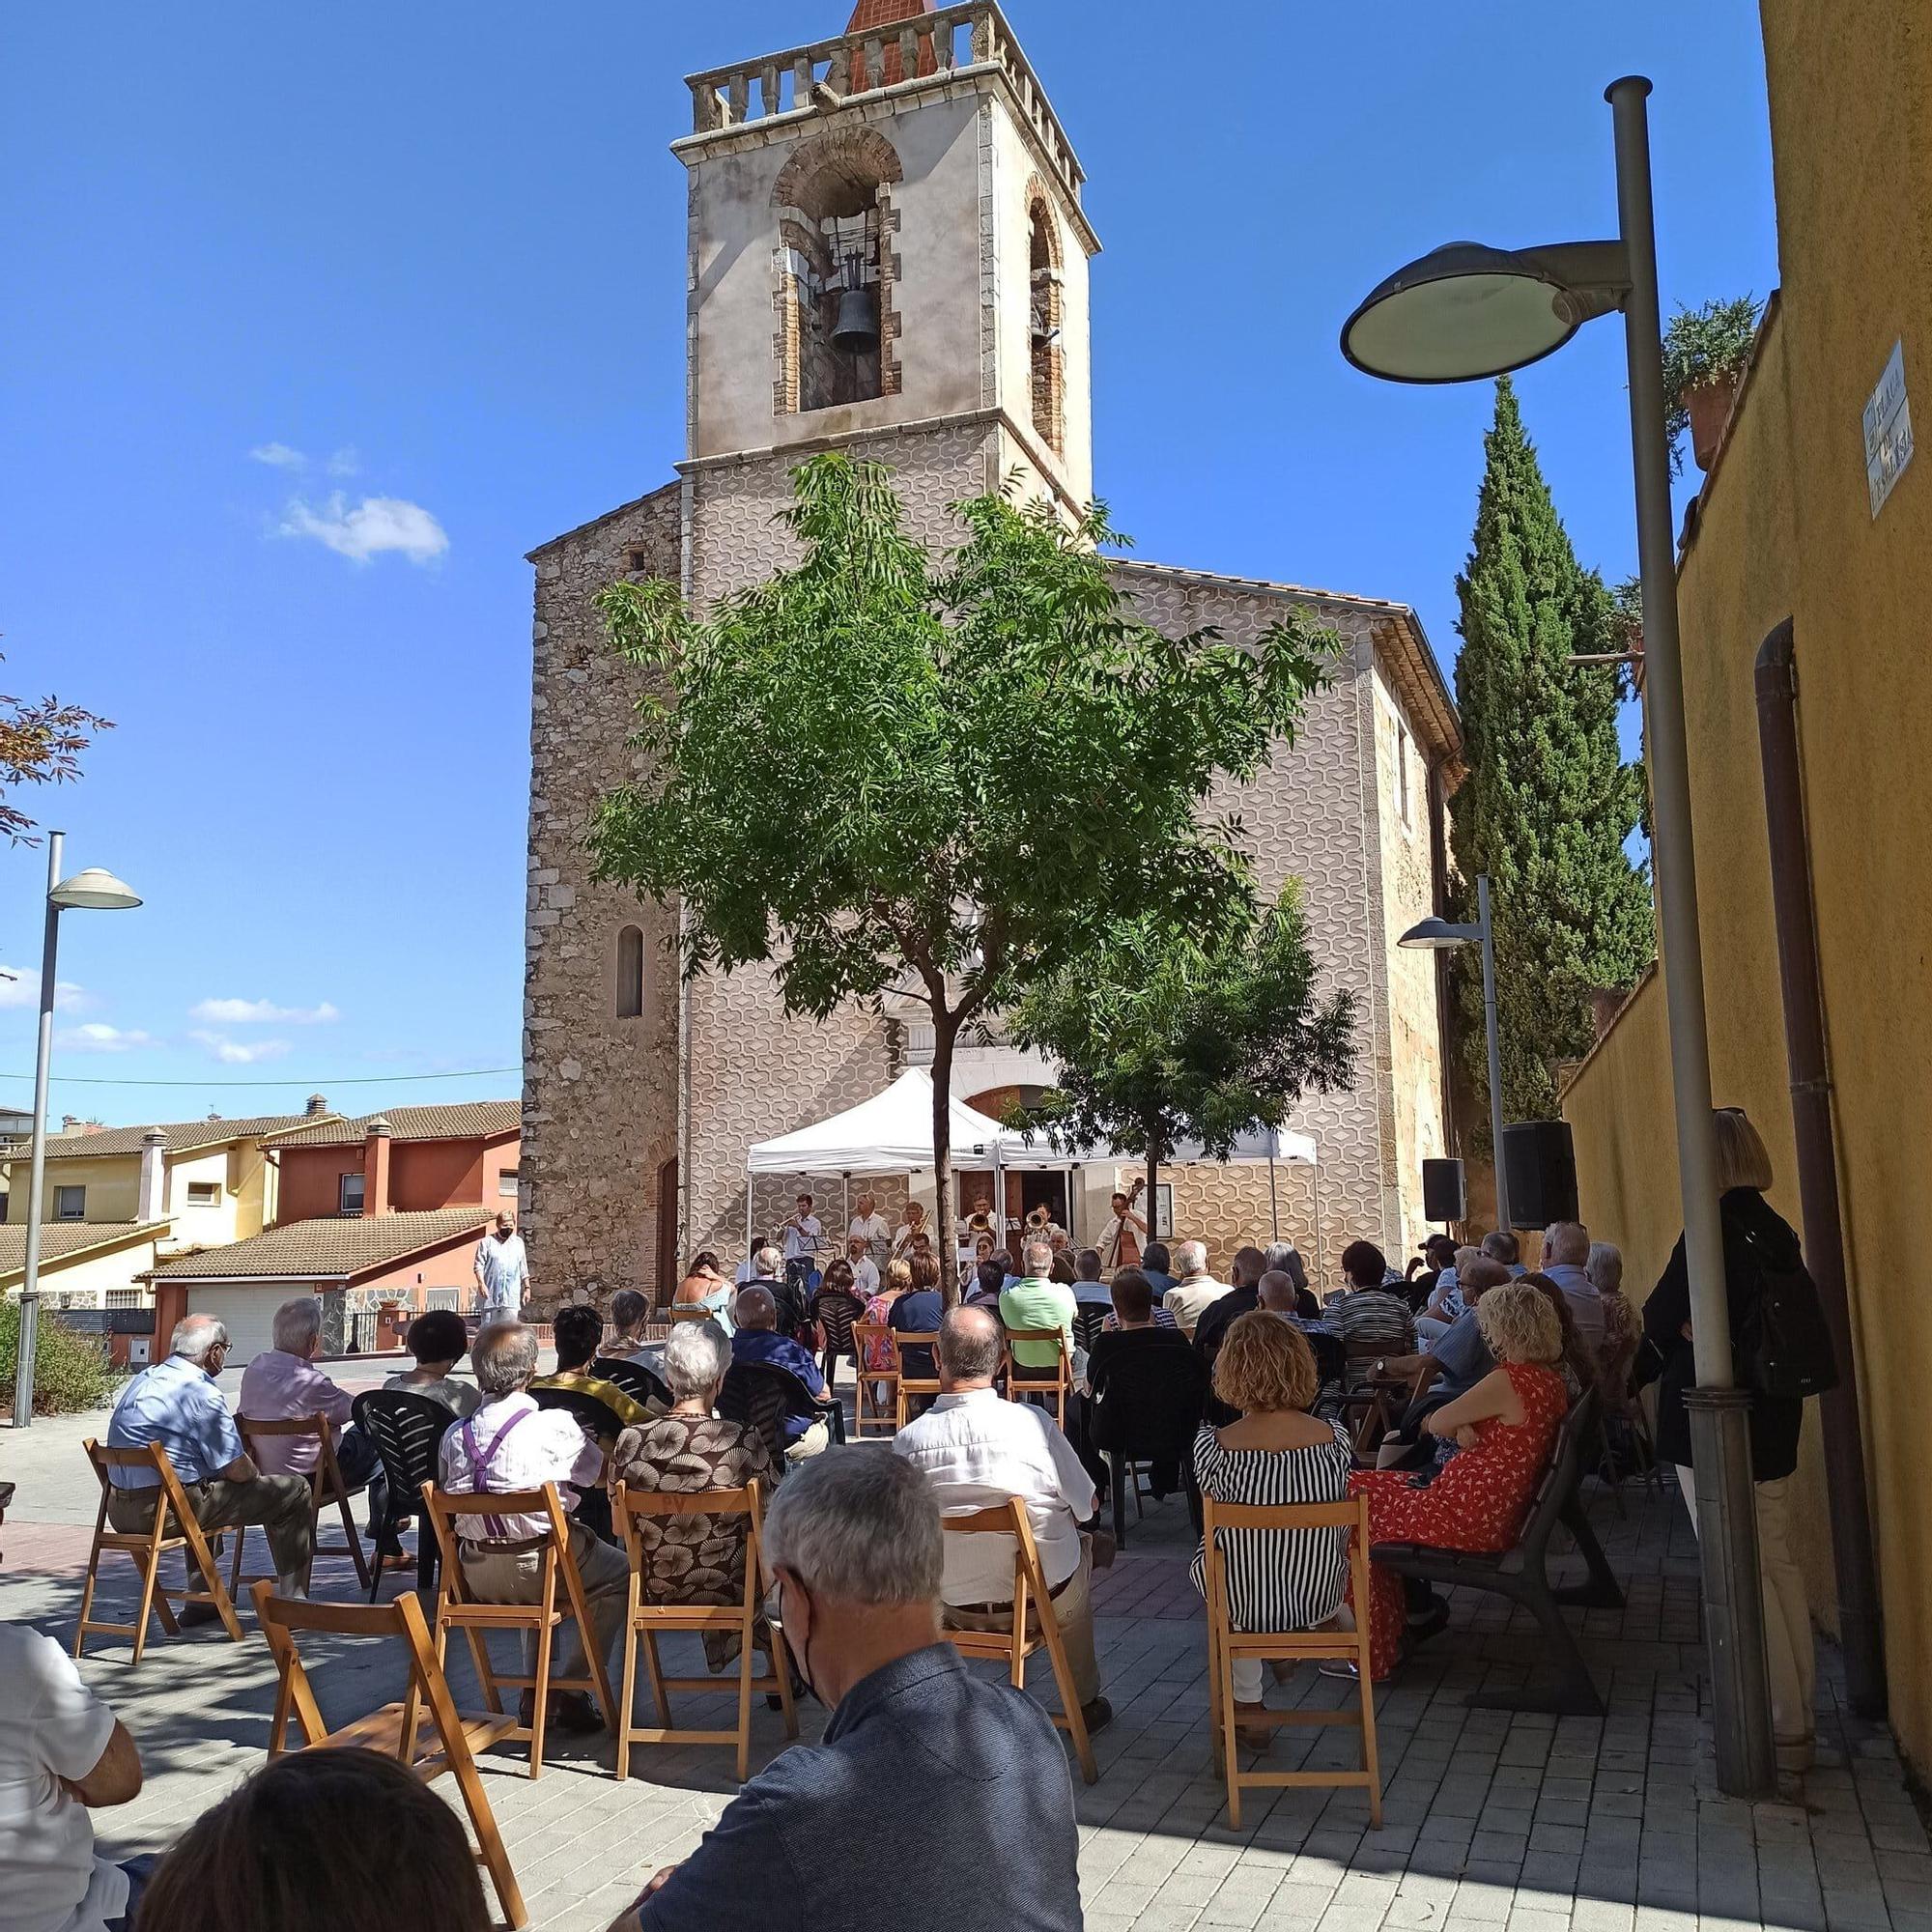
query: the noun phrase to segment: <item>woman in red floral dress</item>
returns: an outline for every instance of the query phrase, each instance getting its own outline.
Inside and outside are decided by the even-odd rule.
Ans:
[[[1557,1319],[1537,1288],[1519,1281],[1489,1290],[1477,1305],[1478,1325],[1499,1367],[1465,1394],[1429,1414],[1422,1427],[1435,1435],[1455,1439],[1460,1448],[1427,1487],[1415,1487],[1410,1475],[1397,1470],[1358,1471],[1350,1477],[1350,1492],[1370,1495],[1370,1541],[1407,1542],[1474,1552],[1501,1551],[1515,1543],[1570,1402],[1561,1375],[1562,1336]],[[1393,1571],[1371,1566],[1372,1672],[1378,1682],[1400,1662],[1406,1620],[1403,1578]]]

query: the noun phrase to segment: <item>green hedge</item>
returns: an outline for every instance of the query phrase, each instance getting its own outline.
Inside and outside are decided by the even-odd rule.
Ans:
[[[107,1402],[123,1377],[109,1365],[106,1338],[76,1333],[44,1306],[39,1316],[36,1334],[34,1412],[39,1416],[71,1413],[99,1407]],[[18,1353],[20,1312],[17,1298],[0,1304],[0,1408],[11,1415]]]

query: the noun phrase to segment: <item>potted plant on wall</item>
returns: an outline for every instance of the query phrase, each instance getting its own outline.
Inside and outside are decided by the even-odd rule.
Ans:
[[[1712,466],[1738,385],[1749,356],[1762,308],[1748,294],[1733,300],[1712,300],[1694,309],[1679,308],[1665,332],[1662,355],[1664,389],[1669,402],[1668,427],[1672,439],[1673,468],[1681,470],[1680,437],[1688,431],[1698,469],[1708,471]]]

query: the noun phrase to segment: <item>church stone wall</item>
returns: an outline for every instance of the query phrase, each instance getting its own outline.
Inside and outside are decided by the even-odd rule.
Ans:
[[[548,1307],[579,1291],[656,1290],[659,1167],[675,1156],[677,1004],[672,918],[661,907],[641,908],[630,892],[591,881],[584,840],[598,798],[633,768],[628,739],[641,678],[610,650],[591,598],[629,573],[677,580],[682,540],[681,487],[674,484],[553,543],[537,554],[525,993],[521,1214],[537,1302]],[[616,942],[626,923],[644,929],[644,1010],[639,1018],[616,1018]]]

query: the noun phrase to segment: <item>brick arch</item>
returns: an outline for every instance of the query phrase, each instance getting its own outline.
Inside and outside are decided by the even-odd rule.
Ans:
[[[1041,178],[1037,173],[1029,179],[1026,196],[1030,232],[1036,222],[1046,241],[1049,257],[1048,265],[1057,271],[1064,267],[1064,248],[1059,218],[1055,212],[1053,198]]]
[[[903,165],[893,144],[872,128],[830,131],[802,143],[785,162],[774,185],[771,198],[774,209],[795,208],[816,221],[829,211],[822,205],[828,195],[818,186],[825,176],[850,186],[876,189],[903,182]]]

